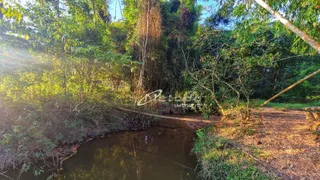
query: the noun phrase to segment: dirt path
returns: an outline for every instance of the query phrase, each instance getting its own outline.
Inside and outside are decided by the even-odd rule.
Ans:
[[[309,179],[320,180],[320,143],[315,142],[315,136],[308,129],[304,112],[298,111],[284,111],[267,108],[263,108],[259,114],[263,118],[259,131],[256,135],[245,137],[244,144],[254,146],[262,149],[260,156],[271,166],[279,170],[290,177],[290,179]]]

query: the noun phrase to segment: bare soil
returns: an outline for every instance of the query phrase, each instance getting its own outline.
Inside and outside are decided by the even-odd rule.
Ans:
[[[320,180],[320,143],[315,140],[316,136],[310,131],[305,118],[305,112],[301,111],[285,110],[280,110],[269,108],[263,108],[255,113],[258,118],[262,119],[258,129],[258,133],[251,136],[245,136],[242,142],[244,145],[258,147],[259,149],[259,158],[264,161],[273,168],[277,169],[285,175],[281,179],[301,179]]]

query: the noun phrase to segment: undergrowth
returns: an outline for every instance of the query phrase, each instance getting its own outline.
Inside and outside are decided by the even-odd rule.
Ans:
[[[46,165],[48,169],[57,169],[60,159],[67,155],[66,150],[60,147],[71,146],[80,143],[85,142],[87,138],[96,137],[102,134],[123,130],[138,129],[146,128],[149,124],[149,119],[136,115],[125,113],[112,107],[130,102],[132,98],[128,84],[119,77],[115,77],[110,68],[102,63],[94,63],[83,60],[63,61],[53,59],[49,69],[28,71],[22,70],[13,71],[9,74],[1,74],[0,79],[0,168],[0,173],[4,172],[12,167],[18,169],[22,172],[31,168],[23,168],[31,166],[34,170],[35,175],[39,175],[39,172],[43,172],[43,168],[35,165],[36,160],[42,160]]]
[[[198,170],[198,179],[204,179],[202,180],[211,179],[221,180],[228,179],[271,179],[268,175],[260,171],[257,167],[252,160],[239,150],[232,145],[229,140],[222,137],[216,136],[212,133],[212,128],[204,128],[206,129],[201,129],[196,132],[197,136],[197,140],[194,146],[193,151],[196,155],[198,159],[197,172]]]

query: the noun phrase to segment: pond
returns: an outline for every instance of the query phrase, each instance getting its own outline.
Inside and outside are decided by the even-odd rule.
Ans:
[[[183,128],[167,128],[158,126],[142,131],[126,131],[110,135],[106,138],[94,140],[83,145],[78,150],[78,154],[65,161],[63,165],[64,171],[57,179],[60,180],[112,180],[165,180],[182,180],[195,179],[195,174],[194,170],[196,165],[196,158],[191,152],[194,140],[194,130]],[[24,173],[19,180],[24,180],[45,179],[44,176],[36,178],[32,174]]]

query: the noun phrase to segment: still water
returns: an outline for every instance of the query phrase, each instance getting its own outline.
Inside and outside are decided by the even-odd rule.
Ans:
[[[187,180],[195,179],[195,175],[194,171],[196,164],[196,157],[190,153],[191,151],[194,139],[194,131],[183,128],[175,128],[153,127],[144,131],[130,131],[113,134],[106,138],[94,140],[81,146],[78,150],[78,154],[65,161],[63,165],[64,171],[57,179],[60,180]],[[28,180],[35,179],[30,174],[24,173],[19,180]],[[36,178],[37,179],[46,179],[44,176]]]

